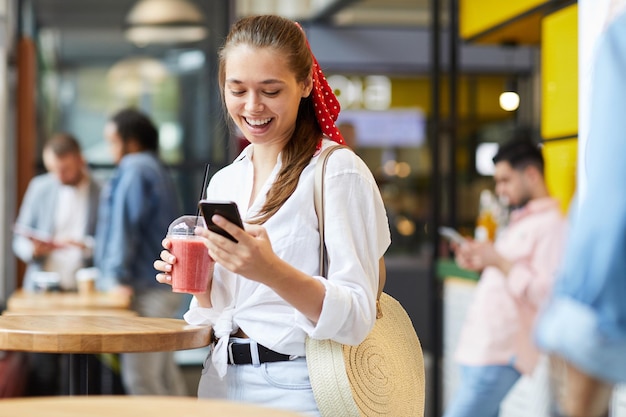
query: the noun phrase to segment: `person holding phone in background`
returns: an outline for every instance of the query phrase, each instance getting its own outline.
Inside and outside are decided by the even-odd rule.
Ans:
[[[56,133],[45,143],[43,151],[43,162],[48,172],[33,178],[29,184],[20,208],[14,229],[13,248],[15,255],[27,264],[22,286],[25,291],[34,291],[42,274],[54,273],[58,278],[58,285],[61,290],[76,290],[75,274],[79,269],[92,266],[93,262],[93,238],[95,234],[100,186],[90,174],[82,154],[79,142],[69,133]],[[59,371],[59,355],[38,353],[29,355],[30,370],[27,388],[29,395],[58,395],[60,384],[58,379]]]
[[[358,345],[372,329],[376,316],[375,304],[379,277],[379,260],[390,244],[388,220],[376,182],[363,161],[347,148],[338,150],[328,159],[325,190],[325,241],[330,261],[327,277],[322,277],[319,270],[320,238],[314,204],[314,170],[320,150],[344,141],[334,123],[339,110],[339,105],[311,51],[302,28],[292,21],[278,16],[256,16],[243,19],[234,24],[220,53],[219,81],[228,114],[250,143],[233,163],[215,174],[209,183],[206,199],[235,201],[245,223],[245,231],[217,214],[212,220],[234,237],[238,243],[205,228],[200,231],[212,259],[211,278],[205,293],[195,295],[185,318],[190,324],[213,325],[215,340],[200,380],[198,394],[202,398],[218,398],[252,403],[319,416],[309,377],[305,355],[305,338],[331,339],[344,344]],[[177,265],[169,250],[171,242],[165,239],[160,258],[154,264],[159,282],[170,283],[170,271]],[[245,359],[238,359],[237,352],[242,352]]]
[[[153,255],[160,250],[162,235],[171,221],[179,215],[177,192],[167,170],[158,157],[158,132],[152,121],[144,114],[134,109],[124,109],[113,115],[105,126],[104,135],[110,147],[117,169],[102,191],[96,237],[95,263],[100,273],[97,284],[99,290],[116,291],[132,295],[131,308],[143,317],[174,318],[182,302],[181,296],[166,290],[154,282]],[[173,352],[121,353],[121,376],[126,393],[132,395],[187,395],[182,374],[174,360]]]
[[[77,139],[67,133],[56,133],[45,143],[43,151],[43,161],[48,173],[33,178],[27,189],[14,227],[13,248],[14,252],[27,266],[22,286],[26,290],[31,291],[35,289],[36,275],[40,272],[56,272],[59,276],[59,285],[62,290],[76,290],[75,274],[78,269],[91,266],[93,262],[93,238],[95,234],[100,186],[89,173]]]
[[[460,368],[459,386],[445,413],[444,417],[498,417],[501,402],[522,374],[532,373],[540,355],[532,340],[533,325],[538,311],[548,296],[559,265],[566,235],[566,222],[560,210],[558,201],[550,197],[544,178],[544,160],[540,149],[529,140],[519,139],[501,145],[493,160],[495,167],[495,192],[508,202],[511,212],[509,224],[497,237],[495,243],[469,240],[460,245],[454,245],[457,264],[462,268],[482,272],[460,335],[456,355]]]

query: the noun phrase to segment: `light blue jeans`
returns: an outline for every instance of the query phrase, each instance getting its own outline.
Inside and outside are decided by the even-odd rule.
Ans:
[[[292,411],[311,417],[320,417],[310,383],[306,360],[305,358],[299,358],[289,361],[274,362],[257,365],[228,365],[227,373],[222,381],[219,377],[211,360],[211,353],[209,353],[205,361],[198,388],[198,398],[206,398],[221,399]]]
[[[499,416],[500,405],[502,401],[521,375],[516,369],[509,365],[471,366],[460,365],[461,377],[459,386],[443,417],[495,417]]]

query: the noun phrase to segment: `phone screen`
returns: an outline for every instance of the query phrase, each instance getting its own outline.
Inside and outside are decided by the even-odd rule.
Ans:
[[[211,217],[216,214],[221,216],[243,229],[243,224],[236,203],[229,201],[200,200],[199,207],[207,225],[208,229],[225,237],[237,243],[236,239],[222,228],[214,224]]]

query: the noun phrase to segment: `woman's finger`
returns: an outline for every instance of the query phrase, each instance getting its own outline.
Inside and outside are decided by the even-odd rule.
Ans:
[[[214,214],[211,219],[214,223],[232,236],[238,241],[242,239],[247,234],[243,229],[219,215]]]
[[[160,254],[160,259],[165,262],[169,264],[171,264],[175,263],[176,259],[174,255],[170,254],[172,253],[166,250],[162,250]]]
[[[161,283],[171,285],[171,276],[168,274],[167,274],[160,273],[156,275],[156,280]]]
[[[157,260],[153,263],[153,267],[157,270],[163,272],[171,272],[172,268],[172,265],[166,262],[158,260]]]

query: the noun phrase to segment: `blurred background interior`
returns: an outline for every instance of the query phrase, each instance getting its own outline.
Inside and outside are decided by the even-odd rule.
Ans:
[[[10,229],[29,179],[44,170],[40,154],[43,142],[55,131],[71,131],[81,142],[91,168],[104,180],[114,167],[101,134],[109,114],[125,106],[138,106],[159,124],[161,156],[173,171],[187,212],[194,213],[206,163],[211,163],[211,174],[231,161],[243,147],[237,133],[225,124],[218,90],[216,52],[233,20],[246,15],[272,13],[299,20],[307,32],[311,46],[341,102],[340,127],[375,175],[389,213],[393,243],[387,255],[388,275],[387,291],[402,303],[412,319],[427,356],[430,409],[441,406],[444,396],[444,377],[440,362],[444,354],[444,306],[440,259],[447,257],[446,246],[433,231],[445,224],[472,235],[478,213],[480,190],[493,187],[491,158],[497,145],[523,133],[544,144],[548,183],[566,211],[575,186],[577,135],[577,1],[518,0],[513,2],[473,0],[0,0],[0,125],[2,129],[0,175],[0,231],[1,299],[20,286],[23,269],[10,251]]]

